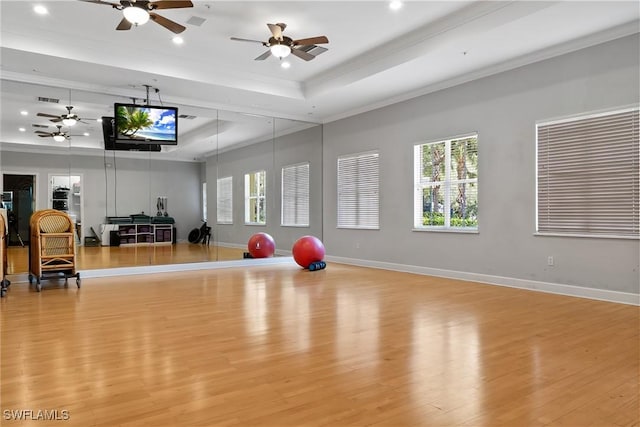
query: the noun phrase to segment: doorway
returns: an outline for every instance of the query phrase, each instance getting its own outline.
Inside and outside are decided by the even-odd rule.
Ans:
[[[54,209],[62,211],[68,214],[75,226],[76,232],[76,241],[79,245],[83,240],[82,220],[84,211],[82,201],[82,175],[57,175],[49,174],[49,184],[48,193],[50,196],[48,208]]]
[[[35,209],[35,175],[3,174],[3,202],[7,210],[9,235],[8,242],[9,246],[24,246],[29,244],[29,223],[31,216]]]

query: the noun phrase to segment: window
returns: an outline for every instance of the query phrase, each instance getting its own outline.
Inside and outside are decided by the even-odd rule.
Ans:
[[[217,179],[217,224],[233,224],[233,216],[232,177],[227,177]]]
[[[266,188],[266,171],[260,171],[256,172],[245,174],[245,224],[266,224],[266,200],[265,196]]]
[[[309,163],[303,163],[282,168],[282,196],[281,225],[286,226],[309,226]]]
[[[338,228],[379,229],[379,152],[370,152],[353,155],[338,157],[338,213],[337,224]]]
[[[577,235],[619,237],[640,237],[639,132],[639,112],[636,108],[537,124],[537,217],[536,232],[546,234]]]
[[[478,147],[477,134],[457,138],[422,144],[414,146],[414,229],[473,230],[478,230]]]

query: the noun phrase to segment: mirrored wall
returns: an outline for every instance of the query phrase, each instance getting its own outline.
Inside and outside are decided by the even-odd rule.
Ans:
[[[0,137],[0,183],[4,206],[12,213],[9,228],[8,274],[28,274],[29,219],[32,212],[44,209],[56,209],[66,212],[74,220],[78,270],[89,270],[243,259],[249,238],[258,231],[270,234],[276,242],[276,256],[288,255],[295,240],[304,235],[322,236],[322,125],[275,117],[163,102],[178,108],[178,144],[131,150],[123,146],[105,144],[101,118],[113,117],[113,103],[132,101],[113,96],[80,91],[71,91],[71,101],[80,121],[73,126],[58,127],[49,115],[65,114],[69,89],[2,81],[2,129]],[[65,138],[57,142],[52,136],[61,131]],[[41,98],[58,99],[59,103],[47,103]],[[159,105],[159,101],[151,99],[148,104]]]

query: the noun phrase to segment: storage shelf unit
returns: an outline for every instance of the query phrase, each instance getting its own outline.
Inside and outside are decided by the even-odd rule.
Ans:
[[[120,245],[123,246],[131,245],[166,244],[173,244],[173,224],[122,224],[118,226],[118,234],[120,238]]]
[[[69,209],[69,189],[64,187],[58,187],[53,189],[52,196],[52,205],[53,209],[54,209],[68,213]]]

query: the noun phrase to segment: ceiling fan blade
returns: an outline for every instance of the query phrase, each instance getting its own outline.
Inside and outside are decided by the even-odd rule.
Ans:
[[[152,10],[159,9],[167,9],[182,8],[186,8],[193,7],[193,3],[189,0],[167,0],[161,1],[150,2],[149,5]]]
[[[171,31],[176,34],[182,33],[187,28],[173,21],[152,12],[150,12],[150,18],[157,23]]]
[[[283,28],[280,25],[276,24],[267,24],[274,38],[282,41],[282,32]]]
[[[37,113],[37,116],[42,117],[56,118],[60,118],[60,116],[58,115],[54,115],[43,113]]]
[[[291,52],[292,54],[306,61],[309,61],[315,58],[315,56],[310,54],[307,52],[292,47]]]
[[[234,37],[229,38],[234,41],[248,42],[259,43],[264,45],[264,42],[256,40],[240,38]]]
[[[99,0],[79,0],[79,1],[91,3],[107,5],[116,8],[120,8],[122,7],[121,4],[117,3],[115,3]]]
[[[63,119],[60,117],[58,117],[54,119],[50,119],[51,122],[57,123],[62,121]]]
[[[270,56],[271,56],[271,52],[272,51],[268,50],[259,56],[254,59],[257,60],[264,60]]]
[[[34,133],[39,134],[46,135],[48,136],[53,134],[51,132],[39,131],[34,131]]]
[[[116,28],[116,30],[130,30],[133,24],[125,18],[123,18],[120,22]]]
[[[317,36],[319,37],[314,37],[302,39],[294,40],[293,43],[294,46],[299,45],[307,45],[322,44],[329,43],[329,42],[326,36]]]
[[[42,133],[44,134],[38,134],[39,137],[51,137],[54,135],[52,134],[46,134]]]

